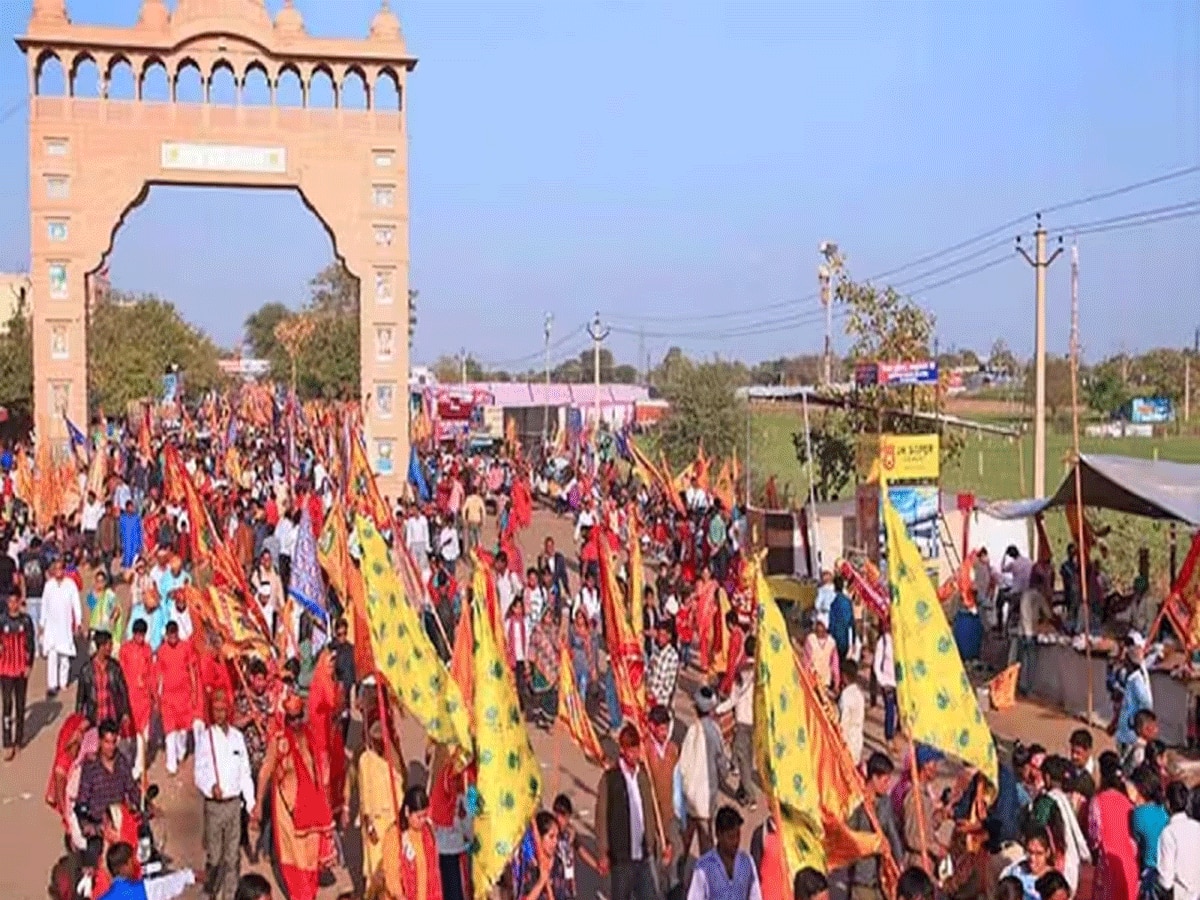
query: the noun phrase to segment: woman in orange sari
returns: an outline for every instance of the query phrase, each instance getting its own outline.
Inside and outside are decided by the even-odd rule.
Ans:
[[[383,862],[378,872],[374,895],[382,900],[443,900],[438,850],[429,815],[429,799],[424,787],[417,785],[406,790],[401,809],[399,828],[392,826],[383,840]]]
[[[273,835],[272,848],[279,881],[290,900],[316,900],[321,870],[332,863],[336,855],[333,837],[333,818],[321,774],[304,721],[304,703],[297,695],[291,695],[284,703],[284,725],[269,741],[259,780],[257,802],[251,818],[251,828],[256,833],[261,827],[261,811],[270,789]]]

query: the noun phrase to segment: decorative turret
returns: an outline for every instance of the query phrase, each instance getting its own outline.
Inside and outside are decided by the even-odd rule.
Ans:
[[[174,25],[179,26],[209,20],[222,20],[239,19],[250,25],[270,28],[272,24],[263,0],[179,0],[173,18]]]
[[[390,8],[389,0],[381,0],[381,7],[371,22],[369,35],[372,40],[391,42],[402,42],[401,28],[399,20]]]
[[[287,36],[299,36],[305,34],[305,27],[302,15],[295,7],[293,0],[285,0],[285,4],[278,14],[275,21],[275,28],[277,33]]]
[[[138,22],[138,27],[154,31],[163,31],[168,28],[170,21],[170,13],[164,0],[143,0]]]
[[[34,0],[32,10],[31,23],[44,24],[69,24],[69,19],[66,8],[66,0]]]

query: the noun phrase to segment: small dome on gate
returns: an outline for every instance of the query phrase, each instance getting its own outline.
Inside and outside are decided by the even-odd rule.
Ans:
[[[372,21],[370,27],[370,38],[374,40],[387,41],[398,41],[402,39],[400,22],[398,18],[390,8],[389,0],[381,0],[381,6]]]
[[[275,20],[275,30],[281,34],[288,35],[300,35],[305,33],[305,27],[302,15],[294,6],[293,0],[286,0],[285,4],[278,14]]]

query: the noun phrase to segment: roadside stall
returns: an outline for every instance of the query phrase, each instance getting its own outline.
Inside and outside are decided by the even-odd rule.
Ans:
[[[1171,586],[1146,638],[1164,641],[1164,653],[1150,675],[1162,738],[1168,745],[1181,746],[1194,739],[1196,698],[1200,693],[1200,668],[1192,664],[1200,647],[1200,503],[1200,465],[1108,455],[1082,455],[1078,461],[1083,509],[1107,510],[1168,522],[1181,532],[1179,546],[1190,547],[1177,574],[1172,558]],[[1042,633],[1032,685],[1034,695],[1073,714],[1086,715],[1090,701],[1095,718],[1107,722],[1113,713],[1105,684],[1107,662],[1116,654],[1127,627],[1110,620],[1099,620],[1091,636]],[[987,514],[997,519],[1039,519],[1051,508],[1064,508],[1069,518],[1077,517],[1075,472],[1070,471],[1054,494],[1047,499],[998,502],[986,505]]]

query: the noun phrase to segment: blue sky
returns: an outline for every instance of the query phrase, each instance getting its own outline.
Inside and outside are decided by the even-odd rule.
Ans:
[[[485,360],[539,364],[543,314],[553,310],[557,357],[583,349],[583,335],[569,336],[598,308],[623,330],[610,339],[618,356],[632,361],[640,344],[657,357],[669,346],[752,359],[820,349],[823,330],[812,301],[820,240],[836,239],[860,276],[892,269],[1026,212],[1200,163],[1200,4],[1193,2],[850,2],[592,2],[588,0],[395,0],[410,50],[422,59],[409,84],[412,284],[421,291],[415,357],[423,361],[465,347]],[[111,273],[118,288],[159,292],[226,345],[238,340],[240,321],[265,301],[302,302],[308,277],[332,258],[325,232],[293,194],[158,188],[118,233]],[[1187,342],[1200,318],[1200,217],[1081,237],[1083,337],[1088,356]],[[937,316],[940,344],[986,350],[998,335],[1023,354],[1032,348],[1032,272],[1018,257],[925,293],[918,289],[1010,253],[1005,245],[908,285]],[[28,265],[26,68],[10,37],[24,29],[32,0],[0,0],[0,217],[0,270]],[[1199,173],[1047,217],[1060,226],[1200,199]],[[363,35],[378,0],[295,0],[315,35]],[[1065,351],[1070,327],[1066,258],[1050,272],[1050,347]],[[131,24],[140,0],[67,0],[76,21]],[[900,273],[902,280],[957,258],[952,255]],[[800,323],[774,322],[794,311]]]

